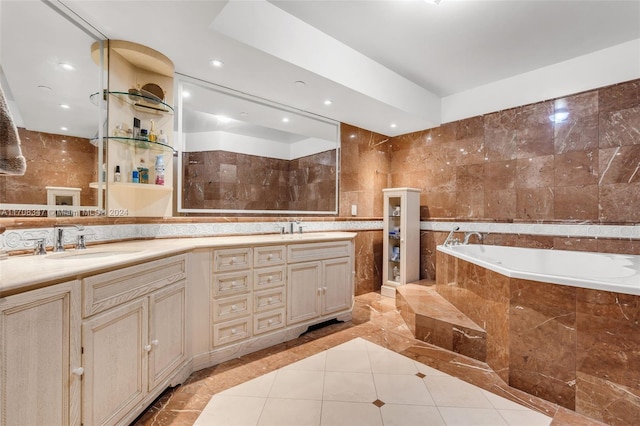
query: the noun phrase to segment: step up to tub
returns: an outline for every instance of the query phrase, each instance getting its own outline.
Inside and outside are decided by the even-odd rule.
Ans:
[[[396,305],[406,323],[409,327],[416,339],[484,362],[486,361],[486,332],[448,301],[436,292],[435,288],[432,282],[421,281],[415,284],[409,284],[397,287],[396,296]]]

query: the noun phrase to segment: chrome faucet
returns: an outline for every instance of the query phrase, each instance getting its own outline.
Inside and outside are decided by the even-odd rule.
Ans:
[[[77,237],[76,249],[86,249],[85,242],[84,234],[80,234],[80,232],[84,231],[84,226],[80,225],[54,225],[54,245],[53,252],[61,252],[65,250],[64,245],[64,236],[63,232],[64,228],[72,227],[76,228],[78,232]]]
[[[453,237],[454,232],[458,231],[460,229],[459,226],[454,226],[448,235],[443,245],[449,247],[447,246],[451,246],[459,244],[459,240],[458,239]]]
[[[472,231],[470,232],[466,232],[464,238],[463,244],[466,245],[469,243],[469,240],[472,235],[476,235],[481,242],[483,238],[482,235],[482,234],[476,231]]]

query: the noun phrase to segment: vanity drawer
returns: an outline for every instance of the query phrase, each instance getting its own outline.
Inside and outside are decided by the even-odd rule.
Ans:
[[[257,292],[254,293],[254,312],[260,312],[265,311],[277,308],[284,308],[285,304],[285,293],[284,286],[280,288],[270,289]]]
[[[263,333],[284,327],[285,323],[285,309],[278,309],[280,310],[266,312],[264,313],[254,315],[254,320],[253,331],[255,335]]]
[[[214,251],[214,265],[213,269],[215,272],[248,269],[252,268],[252,252],[251,248],[236,248],[232,249],[223,249]]]
[[[265,246],[263,247],[255,247],[253,255],[254,259],[254,267],[260,267],[276,265],[281,265],[285,263],[286,251],[285,246]]]
[[[214,299],[212,303],[213,307],[213,316],[212,320],[214,323],[244,316],[251,314],[252,310],[250,294],[245,294],[241,296]]]
[[[213,296],[223,296],[247,292],[252,288],[252,276],[251,271],[239,271],[228,273],[214,274],[213,279]]]
[[[285,282],[286,272],[286,268],[283,264],[282,266],[267,268],[254,269],[253,274],[253,278],[254,290],[258,290],[281,286],[283,286]]]
[[[118,305],[179,281],[186,277],[186,256],[180,255],[173,257],[151,261],[143,264],[127,267],[109,272],[87,277],[82,280],[83,294],[83,317],[87,317],[106,310]]]
[[[251,317],[247,317],[236,320],[228,321],[216,324],[213,325],[213,345],[218,346],[226,344],[247,338],[251,336],[251,328],[252,326]]]
[[[334,242],[298,244],[292,244],[288,246],[288,261],[292,263],[297,262],[309,261],[327,259],[341,257],[347,257],[351,255],[351,241],[336,241]]]

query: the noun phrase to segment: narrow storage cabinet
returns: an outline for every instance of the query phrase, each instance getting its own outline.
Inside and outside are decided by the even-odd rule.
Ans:
[[[383,220],[383,278],[381,294],[387,297],[395,297],[395,287],[419,280],[420,256],[420,190],[412,188],[389,188],[383,190],[384,197]]]

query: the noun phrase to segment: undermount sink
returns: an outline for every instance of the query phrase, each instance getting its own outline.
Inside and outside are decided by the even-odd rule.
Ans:
[[[50,254],[45,257],[48,259],[63,259],[72,260],[87,259],[98,258],[129,254],[138,252],[138,250],[116,250],[110,251],[102,250],[104,251],[92,250],[84,250],[80,251],[62,252]]]

